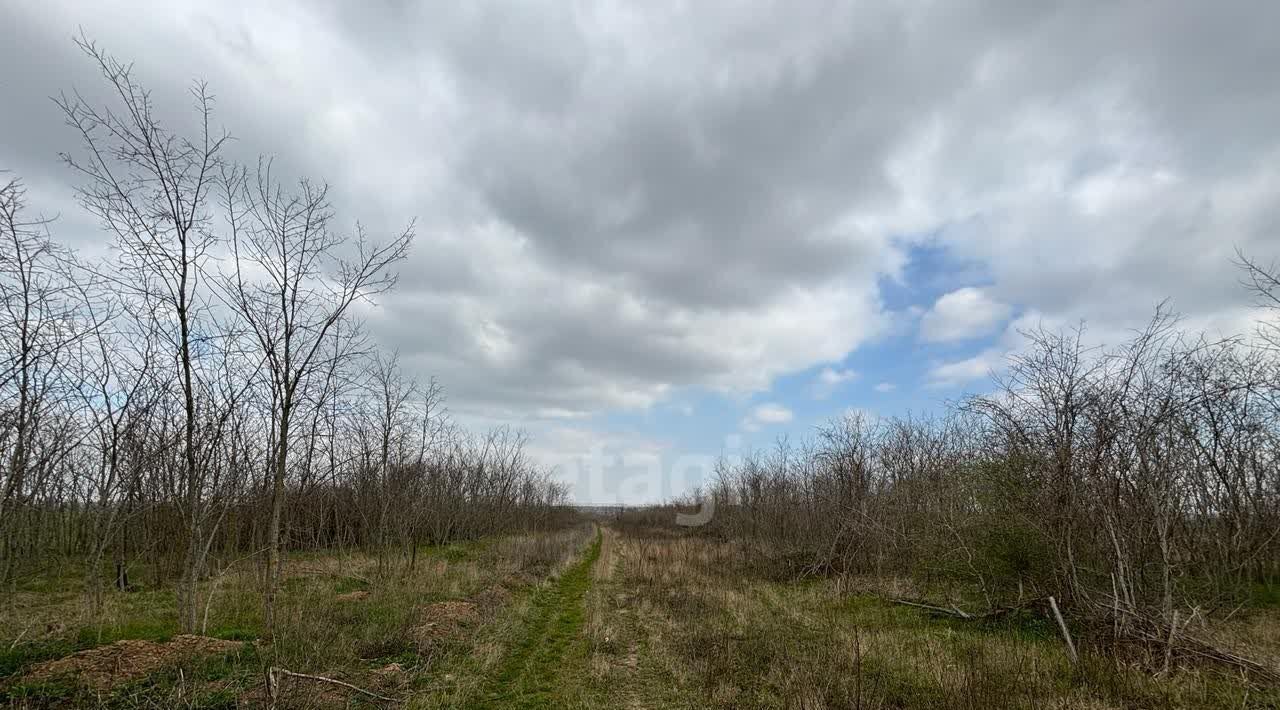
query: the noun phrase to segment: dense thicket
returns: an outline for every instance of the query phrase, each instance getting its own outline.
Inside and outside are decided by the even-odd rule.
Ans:
[[[363,547],[391,567],[413,564],[418,545],[556,525],[566,516],[566,490],[525,456],[523,435],[503,429],[475,435],[449,421],[440,385],[409,380],[393,355],[377,352],[363,335],[354,307],[388,290],[412,240],[412,226],[382,239],[339,226],[325,185],[303,180],[292,186],[276,183],[269,160],[243,168],[223,154],[228,138],[212,129],[213,101],[200,84],[191,91],[196,110],[170,130],[127,67],[84,41],[85,55],[101,70],[106,99],[95,103],[77,93],[57,100],[81,148],[65,155],[84,209],[98,218],[112,250],[104,260],[86,260],[54,239],[59,224],[32,213],[18,178],[0,183],[0,576],[7,584],[56,560],[82,560],[90,593],[146,575],[148,583],[175,584],[182,626],[194,628],[202,581],[215,561],[255,557],[263,566],[269,626],[282,548]]]
[[[714,511],[708,524],[693,531],[741,543],[743,561],[768,574],[789,577],[832,573],[908,575],[936,594],[958,599],[961,590],[978,590],[992,609],[1053,595],[1074,611],[1124,620],[1162,618],[1168,623],[1242,603],[1258,584],[1280,584],[1280,367],[1272,313],[1264,310],[1258,334],[1215,341],[1181,332],[1175,319],[1161,309],[1147,329],[1117,348],[1086,348],[1083,332],[1034,331],[989,393],[956,403],[937,419],[875,418],[852,413],[822,428],[812,440],[722,464],[711,486],[683,504]],[[1280,293],[1274,271],[1245,261],[1243,266],[1262,305],[1274,307]],[[623,524],[670,524],[676,517],[669,508],[631,512]]]

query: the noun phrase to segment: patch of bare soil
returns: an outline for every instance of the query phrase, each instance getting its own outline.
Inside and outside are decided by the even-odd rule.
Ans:
[[[421,615],[421,623],[410,630],[411,638],[420,646],[429,646],[435,640],[459,636],[463,630],[476,624],[481,616],[477,604],[465,601],[446,601],[432,604],[426,607]]]
[[[138,640],[121,640],[109,645],[78,652],[62,658],[40,663],[32,667],[24,677],[29,680],[40,680],[63,676],[73,676],[77,683],[99,690],[106,690],[117,684],[145,676],[161,669],[193,658],[224,654],[241,648],[243,643],[193,635],[179,635],[166,643]]]

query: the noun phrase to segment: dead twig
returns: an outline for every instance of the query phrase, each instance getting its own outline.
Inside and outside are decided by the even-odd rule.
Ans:
[[[1124,630],[1119,639],[1163,650],[1165,672],[1172,667],[1174,653],[1181,653],[1235,668],[1248,674],[1271,683],[1280,683],[1280,670],[1220,648],[1212,643],[1187,633],[1190,624],[1200,613],[1199,608],[1193,608],[1189,616],[1184,621],[1175,613],[1172,624],[1167,624],[1162,620],[1121,605],[1118,600],[1113,600],[1111,610],[1131,622],[1121,625]]]
[[[9,650],[12,651],[21,641],[26,634],[30,629],[30,627],[27,627],[19,634],[9,646]]]
[[[327,683],[342,687],[359,693],[371,698],[385,702],[398,703],[399,700],[381,695],[340,680],[321,676],[294,672],[283,668],[273,667],[268,670],[268,680],[269,694],[274,698],[275,693],[273,691],[277,686],[276,676],[282,676]]]

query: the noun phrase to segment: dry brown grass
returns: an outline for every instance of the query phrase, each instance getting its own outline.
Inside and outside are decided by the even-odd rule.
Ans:
[[[261,669],[267,663],[339,679],[401,699],[414,708],[472,707],[496,697],[493,679],[541,667],[527,699],[529,706],[647,708],[901,708],[924,707],[1124,708],[1271,707],[1280,704],[1280,693],[1214,668],[1183,662],[1163,676],[1136,657],[1123,660],[1087,651],[1080,666],[1072,666],[1054,627],[1032,616],[994,624],[935,619],[918,610],[884,602],[883,597],[917,593],[907,580],[847,576],[787,583],[754,574],[748,551],[739,545],[666,533],[647,535],[602,528],[598,553],[588,571],[580,556],[593,540],[590,527],[547,534],[527,535],[427,551],[411,571],[362,556],[303,556],[291,561],[280,604],[280,632],[274,644],[238,644],[241,654],[207,667],[198,657],[159,654],[150,676],[120,675],[88,697],[39,683],[55,677],[28,665],[17,693],[53,693],[89,705],[165,707],[198,699],[212,705],[262,698]],[[161,591],[107,595],[108,622],[54,632],[64,645],[136,638],[119,649],[164,647],[173,621]],[[248,567],[223,574],[210,609],[210,635],[252,638],[260,609],[258,576]],[[1198,634],[1280,664],[1280,618],[1274,610],[1245,609],[1224,622],[1196,620]],[[346,707],[355,701],[349,690],[294,679],[282,689],[282,707]],[[48,595],[42,607],[35,592],[21,599],[35,619],[53,618],[80,603],[74,595]],[[95,652],[101,660],[120,652],[107,644]]]
[[[608,698],[626,707],[728,707],[861,708],[928,707],[984,708],[1269,707],[1280,701],[1276,690],[1258,687],[1219,669],[1184,666],[1161,678],[1145,668],[1088,652],[1079,666],[1073,666],[1052,626],[1032,617],[998,624],[937,620],[915,610],[882,602],[885,595],[909,595],[915,591],[907,580],[846,577],[785,584],[752,575],[738,546],[699,538],[666,535],[622,535],[614,539],[615,572],[592,595],[602,607],[592,612],[599,634],[606,634],[621,648],[593,664],[592,672],[608,686]],[[1269,623],[1256,619],[1221,626],[1219,631],[1242,643],[1263,638]]]
[[[337,678],[360,686],[396,691],[412,688],[415,701],[430,707],[459,696],[459,689],[478,685],[486,670],[499,663],[516,628],[513,619],[527,596],[575,557],[590,538],[590,528],[457,544],[421,551],[412,569],[403,557],[350,554],[299,554],[288,560],[277,608],[277,631],[274,641],[261,637],[261,570],[244,562],[214,575],[205,584],[210,642],[245,648],[244,657],[207,669],[195,654],[177,654],[167,649],[186,647],[178,635],[172,593],[166,589],[107,593],[96,615],[81,615],[83,601],[76,576],[41,580],[42,588],[20,589],[0,611],[0,648],[10,647],[10,670],[0,672],[0,699],[63,697],[70,705],[167,706],[180,695],[188,702],[204,691],[205,702],[215,705],[241,698],[261,698],[263,669],[267,665]],[[295,679],[287,682],[281,707],[344,706],[351,693]],[[93,660],[124,671],[89,686],[55,670]],[[142,678],[126,669],[145,665],[134,657],[154,660]],[[66,656],[79,648],[89,649],[84,656]],[[204,682],[210,672],[217,676],[217,683]]]

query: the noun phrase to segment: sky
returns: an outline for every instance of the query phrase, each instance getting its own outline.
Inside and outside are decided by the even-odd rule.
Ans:
[[[1083,322],[1095,342],[1119,341],[1167,299],[1188,327],[1225,335],[1247,332],[1254,317],[1233,260],[1237,249],[1265,262],[1280,257],[1280,2],[970,0],[905,2],[362,2],[0,2],[0,166],[25,179],[32,207],[58,216],[57,237],[87,251],[100,249],[106,237],[73,201],[74,178],[56,155],[77,146],[50,97],[73,88],[97,97],[102,84],[71,39],[80,32],[135,68],[169,127],[189,125],[191,81],[207,81],[238,160],[272,155],[278,173],[328,180],[340,219],[388,236],[415,218],[417,238],[396,290],[363,313],[376,340],[418,378],[438,377],[454,417],[471,426],[511,425],[528,431],[531,451],[585,503],[647,502],[682,493],[707,480],[711,460],[802,439],[829,418],[854,410],[879,415],[934,412],[967,393],[984,392],[1029,327],[1067,328]]]

